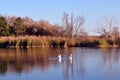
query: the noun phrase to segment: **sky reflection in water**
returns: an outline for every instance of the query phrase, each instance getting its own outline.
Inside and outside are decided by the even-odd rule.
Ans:
[[[119,73],[120,75],[120,50],[118,49],[106,49],[88,48],[46,48],[35,48],[33,49],[0,49],[0,80],[120,80]],[[59,61],[58,56],[60,53],[61,55],[61,61]],[[69,58],[70,54],[72,54],[72,62]]]

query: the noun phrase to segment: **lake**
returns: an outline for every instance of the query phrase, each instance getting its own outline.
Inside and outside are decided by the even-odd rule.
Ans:
[[[119,77],[120,71],[120,49],[110,48],[101,48],[103,49],[97,48],[31,48],[27,49],[0,49],[0,80],[120,80],[120,75]],[[58,56],[61,56],[59,59]]]

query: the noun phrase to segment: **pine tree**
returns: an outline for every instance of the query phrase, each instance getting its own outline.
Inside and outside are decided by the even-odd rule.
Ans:
[[[7,23],[7,21],[5,17],[0,17],[0,36],[8,36],[9,34],[9,27]]]

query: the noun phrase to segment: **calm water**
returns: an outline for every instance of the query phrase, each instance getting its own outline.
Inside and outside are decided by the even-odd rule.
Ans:
[[[120,49],[106,49],[88,48],[62,48],[64,49],[56,48],[58,49],[50,48],[37,48],[32,49],[0,49],[0,80],[120,80]],[[61,59],[62,60],[58,59],[58,55],[61,54]],[[72,60],[70,59],[69,58],[70,54],[72,54]]]

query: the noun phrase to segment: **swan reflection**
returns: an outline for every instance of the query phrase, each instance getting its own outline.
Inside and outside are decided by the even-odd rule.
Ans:
[[[39,75],[35,73],[39,73],[40,80],[41,78],[40,74],[41,75],[46,75],[50,77],[53,76],[54,72],[60,79],[58,80],[84,80],[85,77],[85,80],[89,80],[90,77],[89,76],[93,76],[95,75],[97,77],[92,77],[92,79],[92,80],[96,80],[97,79],[99,75],[106,79],[101,79],[103,80],[107,80],[111,78],[112,76],[113,80],[120,80],[120,76],[114,74],[120,74],[120,50],[118,49],[109,49],[105,50],[101,49],[95,49],[77,48],[58,49],[54,49],[48,48],[50,49],[44,48],[39,48],[41,49],[34,48],[36,49],[0,49],[0,74],[1,74],[5,75],[3,77],[5,78],[8,74],[12,74],[10,75],[14,76],[13,74],[19,73],[22,74],[27,73],[25,74],[37,75]],[[33,72],[32,70],[38,71],[33,74],[31,73]],[[118,77],[118,79],[114,79],[114,77]],[[62,78],[60,78],[61,76],[62,74]],[[5,80],[7,79],[3,79],[1,80]],[[44,76],[41,77],[44,78]],[[56,76],[53,77],[56,78]],[[94,74],[89,74],[92,73]],[[9,80],[8,78],[7,80]],[[95,74],[96,73],[98,74]]]
[[[58,57],[58,61],[59,63],[64,62],[68,62],[69,61],[72,65],[72,54],[71,54],[68,56],[63,56],[65,55],[61,56],[61,54],[59,54]]]

